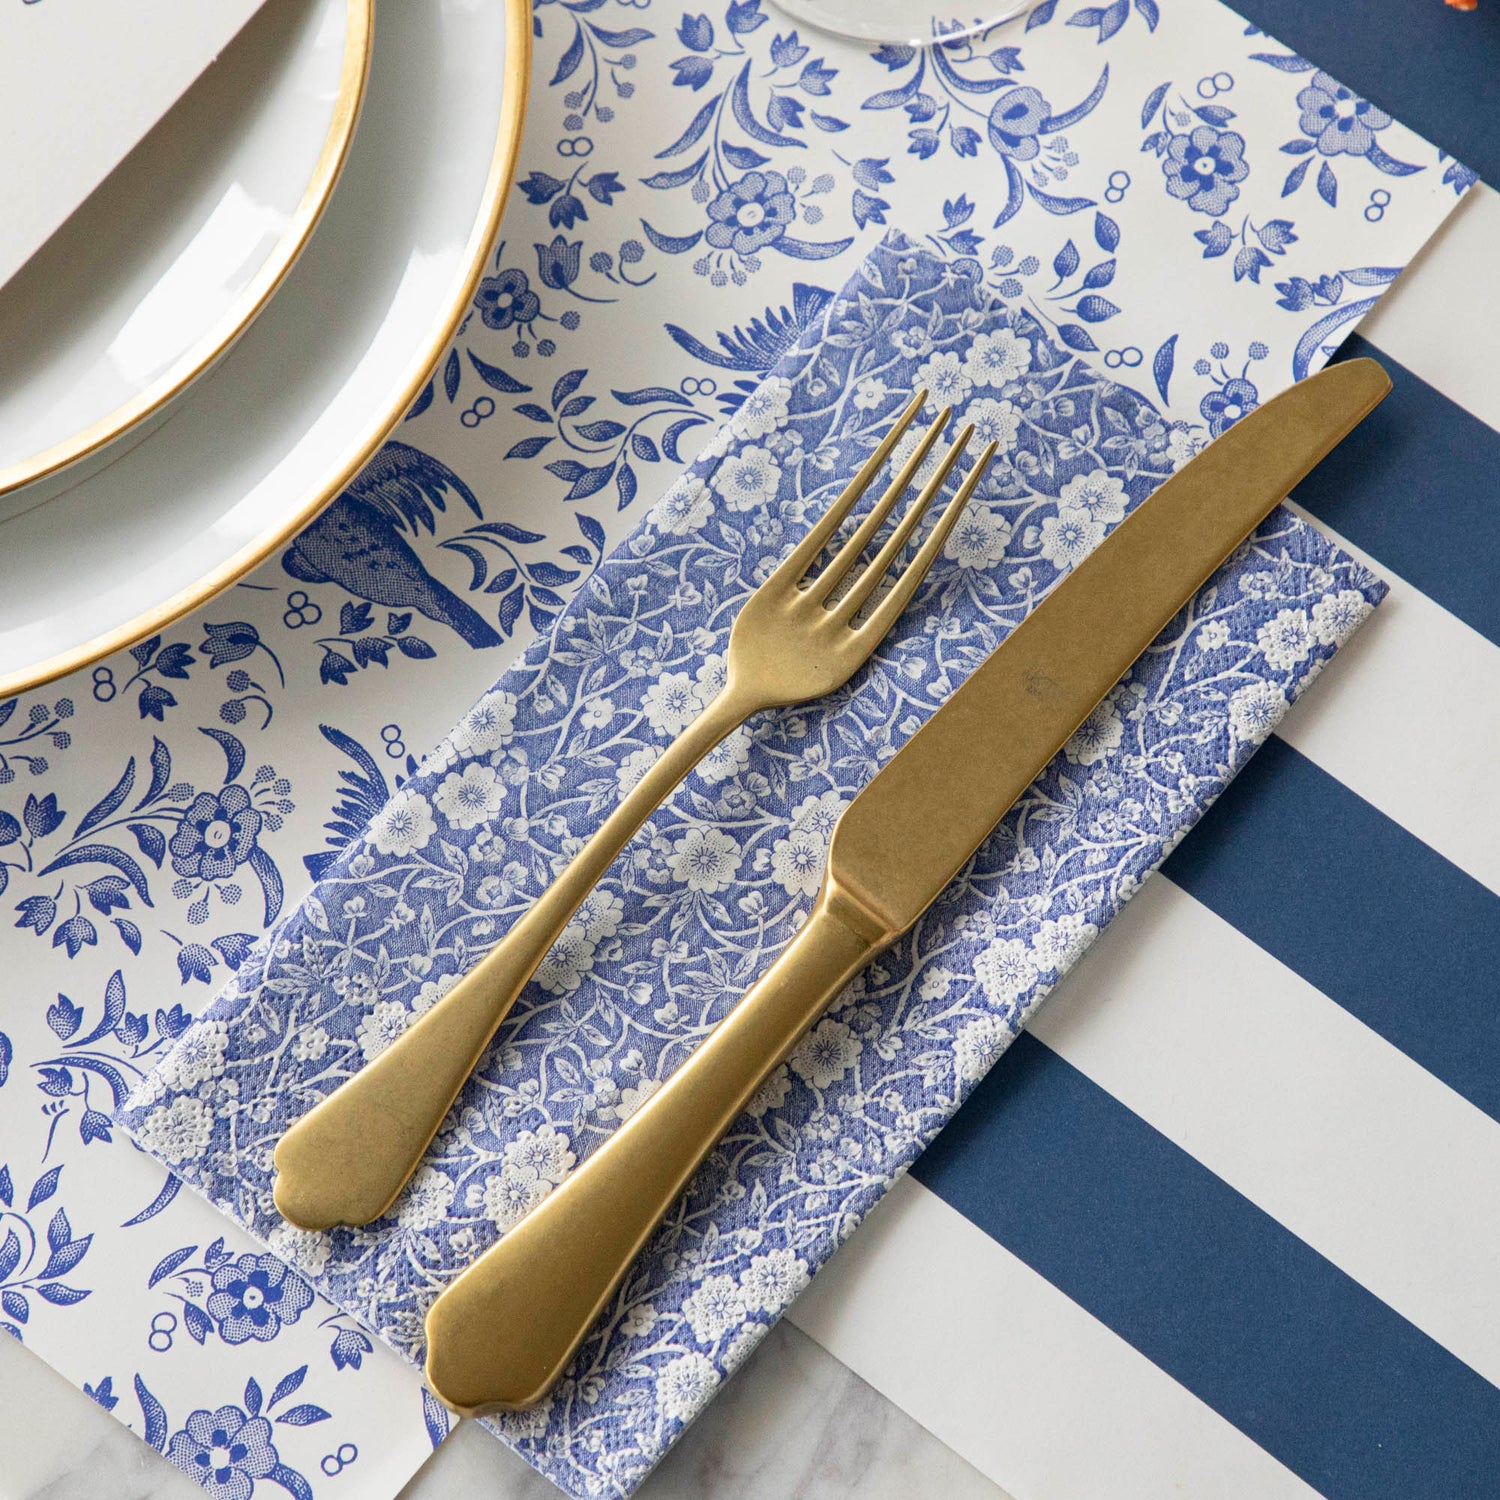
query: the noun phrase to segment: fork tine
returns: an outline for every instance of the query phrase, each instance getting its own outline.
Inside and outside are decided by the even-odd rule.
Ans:
[[[871,631],[877,641],[888,632],[904,609],[941,550],[997,451],[998,444],[992,440],[980,454],[954,497],[947,506],[912,560],[860,629]]]
[[[850,622],[872,595],[926,514],[974,432],[973,424],[966,426],[944,456],[938,468],[875,557],[833,611],[837,619],[844,623]]]
[[[848,540],[843,544],[824,570],[810,585],[810,592],[821,602],[825,602],[850,571],[901,498],[951,417],[951,407],[944,407],[923,436],[888,488]]]
[[[926,401],[928,392],[923,388],[916,391],[912,399],[858,473],[835,502],[825,512],[772,576],[781,575],[795,583],[809,570],[827,543],[850,513]]]

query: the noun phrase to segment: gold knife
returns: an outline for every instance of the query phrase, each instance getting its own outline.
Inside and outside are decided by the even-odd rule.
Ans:
[[[541,1399],[563,1371],[647,1240],[716,1142],[829,1004],[870,960],[910,928],[1130,666],[1254,528],[1314,465],[1390,391],[1390,381],[1377,362],[1360,359],[1330,367],[1284,392],[1237,423],[1158,489],[1066,576],[856,797],[835,826],[820,894],[805,924],[769,969],[687,1061],[602,1147],[439,1297],[427,1314],[427,1383],[460,1414],[528,1406]]]

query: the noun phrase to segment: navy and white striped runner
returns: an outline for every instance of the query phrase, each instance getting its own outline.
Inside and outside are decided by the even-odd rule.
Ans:
[[[1500,356],[1500,198],[1482,186],[1342,356],[1375,354],[1397,382],[1392,398],[1293,498],[1394,582],[1389,602],[1072,976],[896,1192],[791,1316],[1021,1500],[1195,1496],[1462,1497],[1500,1495],[1500,822],[1500,397],[1489,374]],[[1306,6],[1290,0],[1251,0],[1243,13],[1496,181],[1500,181],[1500,8],[1469,17],[1400,0]]]

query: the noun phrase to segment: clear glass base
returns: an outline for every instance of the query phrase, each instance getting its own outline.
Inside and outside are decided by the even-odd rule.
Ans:
[[[983,14],[970,17],[961,11],[956,15],[928,0],[771,0],[781,11],[801,22],[827,32],[864,41],[901,43],[917,46],[929,45],[938,40],[956,40],[975,35],[1027,14],[1039,0],[992,0],[985,6],[982,0],[969,0],[969,4],[983,4]],[[961,7],[964,0],[952,0]]]

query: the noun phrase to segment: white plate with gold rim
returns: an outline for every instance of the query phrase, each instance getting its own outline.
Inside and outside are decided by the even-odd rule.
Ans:
[[[411,405],[466,309],[496,231],[519,149],[530,58],[531,24],[529,0],[404,0],[378,9],[364,107],[340,178],[316,231],[275,296],[230,351],[139,440],[70,486],[71,470],[18,493],[39,503],[0,522],[0,697],[85,665],[179,617],[272,553],[340,492]]]
[[[305,246],[331,194],[353,137],[368,71],[374,0],[268,0],[223,53],[0,293],[0,517],[27,506],[21,487],[93,455],[164,408],[225,352],[265,304]]]

